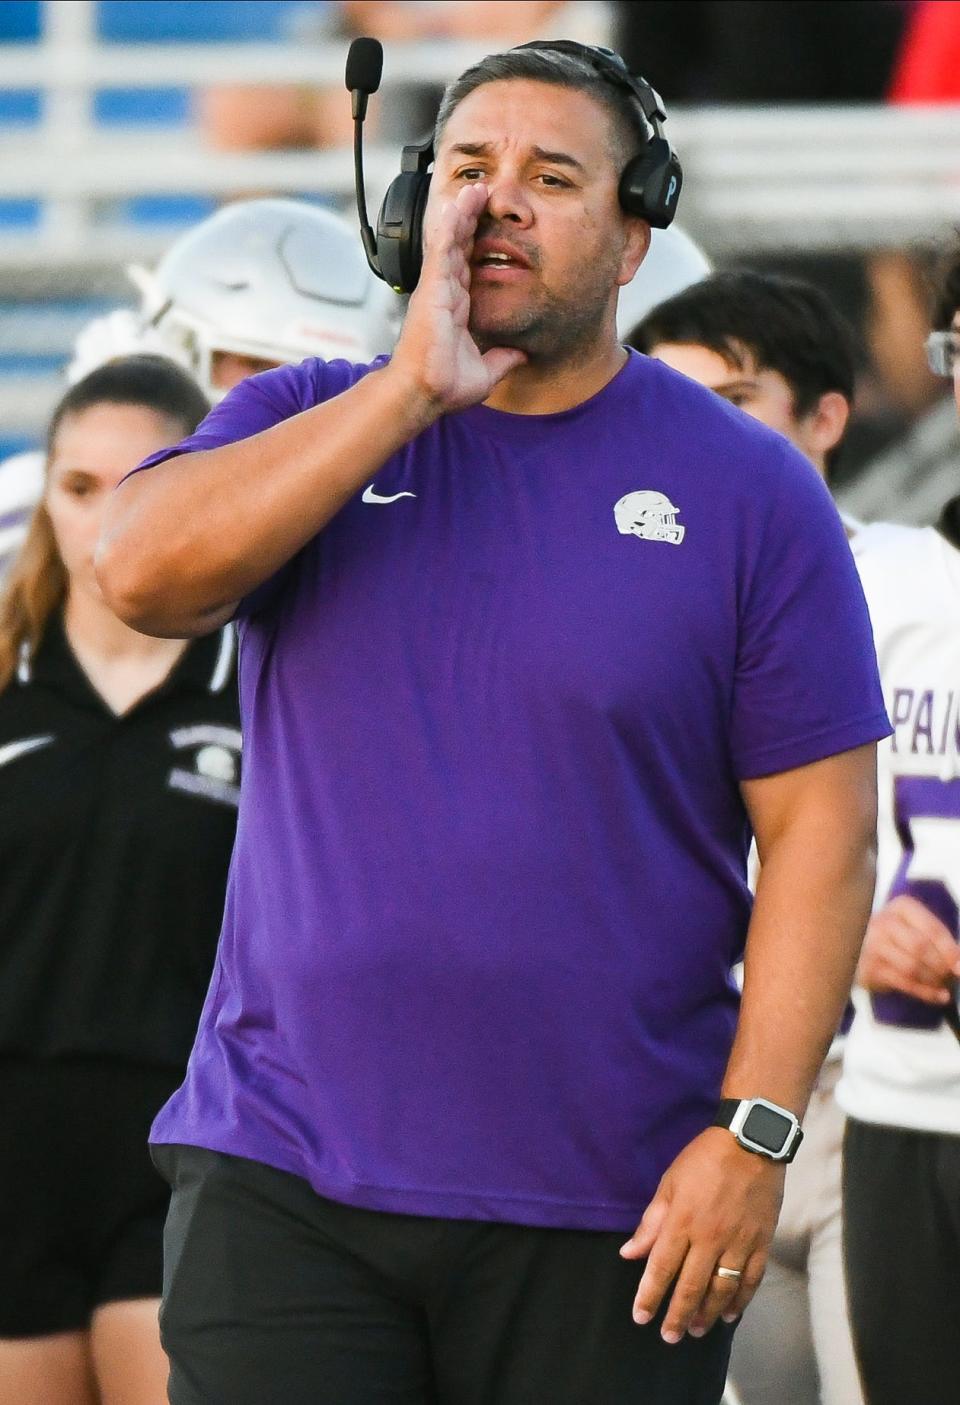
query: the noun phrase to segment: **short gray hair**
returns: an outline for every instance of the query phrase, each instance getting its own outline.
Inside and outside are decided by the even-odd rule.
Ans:
[[[445,89],[435,123],[434,148],[438,146],[449,118],[462,101],[479,87],[491,82],[518,79],[538,81],[586,93],[606,109],[620,138],[615,155],[624,163],[648,145],[653,135],[637,100],[633,100],[625,89],[601,74],[585,57],[556,50],[522,47],[487,56],[465,71]]]

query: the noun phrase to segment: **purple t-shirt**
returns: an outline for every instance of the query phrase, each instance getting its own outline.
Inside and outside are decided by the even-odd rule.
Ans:
[[[838,516],[815,471],[784,440],[662,364],[635,355],[598,395],[566,413],[520,417],[480,406],[444,418],[395,456],[288,565],[241,605],[240,683],[245,755],[239,823],[217,963],[185,1083],[156,1118],[153,1141],[193,1144],[260,1161],[306,1178],[321,1196],[375,1210],[575,1228],[632,1230],[673,1156],[713,1118],[738,1012],[729,970],[741,953],[751,905],[745,874],[749,831],[737,781],[787,770],[888,734],[864,599]],[[370,369],[311,361],[259,375],[235,389],[189,440],[147,462],[244,438],[346,389]]]

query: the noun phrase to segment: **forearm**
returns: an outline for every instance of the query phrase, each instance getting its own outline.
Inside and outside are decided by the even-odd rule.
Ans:
[[[429,422],[430,412],[402,376],[386,370],[371,373],[347,392],[245,440],[205,452],[180,456],[133,476],[121,485],[108,508],[97,559],[97,575],[109,604],[125,622],[148,633],[185,636],[213,626],[238,601],[288,561],[390,457]]]
[[[736,1037],[723,1085],[723,1097],[764,1096],[801,1116],[844,1009],[870,911],[874,887],[874,845],[870,817],[846,832],[823,816],[793,825],[780,836],[763,861],[746,945],[743,997]]]

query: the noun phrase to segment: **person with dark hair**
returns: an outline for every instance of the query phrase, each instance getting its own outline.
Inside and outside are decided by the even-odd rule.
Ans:
[[[190,375],[162,357],[137,355],[102,366],[68,390],[53,415],[48,436],[45,489],[0,600],[0,1250],[5,1272],[0,1304],[0,1401],[26,1405],[155,1405],[165,1397],[166,1368],[157,1323],[167,1189],[151,1165],[145,1142],[152,1117],[182,1078],[213,960],[235,823],[240,744],[231,629],[195,643],[146,637],[119,621],[105,602],[94,574],[93,554],[105,505],[117,482],[144,454],[197,427],[209,405]]]
[[[856,349],[853,331],[823,292],[805,281],[744,270],[717,272],[656,307],[627,335],[628,344],[700,382],[792,441],[827,480],[838,456],[855,393]]]
[[[878,524],[863,529],[858,564],[866,591],[894,736],[879,748],[880,806],[877,895],[857,973],[856,1014],[845,1049],[838,1097],[847,1114],[843,1176],[844,1244],[855,1347],[869,1405],[897,1405],[911,1398],[929,1405],[954,1405],[960,1371],[957,1305],[960,1294],[960,1016],[957,1005],[960,959],[960,466],[956,465],[954,493],[934,525],[923,528]],[[942,275],[927,349],[932,371],[952,383],[955,410],[960,414],[960,242],[950,252]]]
[[[807,282],[745,270],[730,270],[713,275],[652,310],[629,335],[631,345],[697,381],[789,438],[827,481],[842,443],[855,389],[855,343],[851,329],[822,291]],[[843,1265],[841,1170],[844,1117],[835,1099],[844,1041],[842,1032],[833,1042],[813,1092],[806,1116],[804,1154],[787,1172],[784,1201],[763,1284],[736,1336],[730,1374],[745,1405],[856,1405],[862,1398],[849,1324]],[[847,521],[848,536],[854,536],[857,524]]]
[[[716,1405],[722,1396],[733,1326],[759,1283],[808,1093],[845,1002],[873,891],[875,740],[888,733],[863,598],[837,516],[823,486],[791,446],[667,367],[623,349],[616,332],[617,295],[644,259],[659,196],[630,193],[673,170],[616,55],[546,44],[486,58],[453,84],[442,106],[425,220],[425,259],[394,357],[363,367],[314,361],[258,375],[229,393],[198,433],[148,460],[118,488],[106,515],[97,568],[107,599],[127,623],[159,635],[203,632],[238,617],[246,771],[218,963],[185,1083],[153,1124],[153,1157],[173,1185],[161,1323],[174,1405],[586,1405]],[[751,824],[765,862],[753,915],[745,871]],[[742,1003],[729,974],[747,944]]]

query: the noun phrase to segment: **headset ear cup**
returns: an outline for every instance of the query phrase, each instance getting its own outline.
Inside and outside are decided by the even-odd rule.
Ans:
[[[386,282],[398,292],[411,293],[417,285],[422,261],[422,232],[423,218],[430,182],[430,174],[419,172],[403,172],[393,180],[388,188],[378,217],[377,232],[377,251],[382,274]]]
[[[404,251],[404,269],[408,291],[412,292],[418,283],[423,261],[423,225],[429,193],[431,177],[429,173],[422,173],[417,175],[417,184],[414,192],[413,209]]]
[[[629,162],[622,174],[619,185],[620,206],[628,213],[641,217],[657,228],[667,228],[673,219],[682,184],[682,171],[679,161],[664,137],[654,137],[645,150]]]

